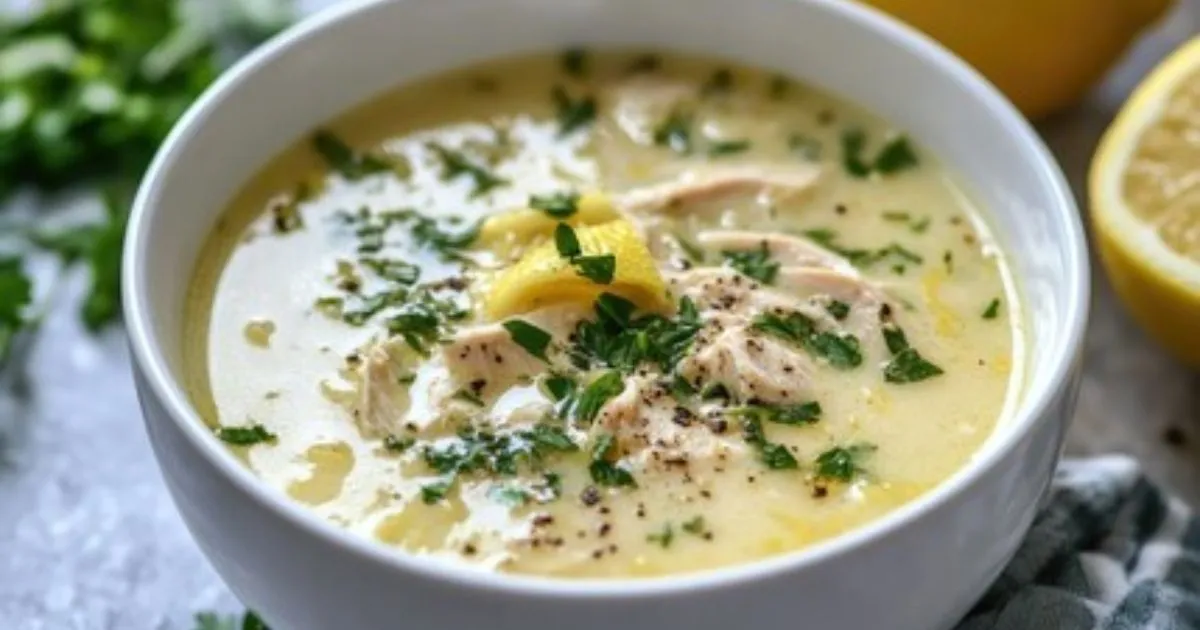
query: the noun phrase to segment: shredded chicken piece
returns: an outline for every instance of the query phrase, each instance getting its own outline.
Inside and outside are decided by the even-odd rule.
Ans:
[[[768,195],[776,200],[788,199],[812,191],[820,180],[820,168],[812,165],[798,164],[785,166],[766,164],[733,164],[718,166],[700,166],[686,171],[675,179],[630,191],[616,198],[616,205],[625,212],[636,213],[678,209],[691,204],[711,201],[733,195]]]
[[[359,401],[355,416],[360,429],[368,437],[381,437],[398,433],[401,420],[408,411],[410,404],[409,390],[401,381],[401,376],[406,373],[402,364],[394,358],[392,345],[384,341],[373,344],[360,354],[362,359],[359,382]]]
[[[642,376],[626,377],[624,391],[605,405],[597,416],[596,427],[613,435],[620,453],[642,469],[653,468],[668,469],[715,463],[720,456],[744,449],[743,445],[725,439],[708,423],[694,412],[682,406],[673,398],[665,381]]]
[[[792,403],[809,400],[815,363],[803,350],[780,340],[753,332],[745,318],[725,315],[711,319],[696,340],[696,351],[684,360],[679,367],[680,373],[692,383],[719,383],[725,386],[736,400],[756,400],[772,403]]]

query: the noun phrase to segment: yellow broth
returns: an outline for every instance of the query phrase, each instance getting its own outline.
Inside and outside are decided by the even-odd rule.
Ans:
[[[568,577],[656,576],[725,566],[795,550],[880,517],[937,485],[969,461],[1019,393],[1022,346],[1021,309],[1006,266],[975,206],[936,159],[874,115],[791,80],[710,60],[640,54],[571,53],[493,62],[407,85],[329,124],[323,153],[306,137],[252,178],[218,223],[200,259],[190,293],[186,333],[189,388],[206,421],[263,481],[345,528],[413,553],[439,556],[493,570]],[[861,340],[861,364],[834,368],[816,342],[782,340],[792,353],[816,366],[788,404],[819,403],[817,419],[778,423],[761,401],[663,392],[697,413],[685,420],[718,448],[677,465],[639,465],[641,453],[606,450],[598,483],[592,455],[605,433],[549,401],[544,374],[522,375],[499,389],[460,383],[454,399],[445,399],[447,373],[435,339],[422,344],[435,358],[424,359],[386,327],[404,300],[348,324],[346,313],[404,284],[405,264],[382,270],[387,261],[416,264],[422,284],[453,285],[465,317],[435,334],[448,339],[487,320],[482,305],[498,275],[549,235],[445,247],[413,235],[420,220],[435,219],[436,235],[457,235],[478,222],[530,204],[530,197],[565,191],[603,191],[615,196],[713,165],[819,172],[815,185],[785,198],[759,194],[732,195],[643,212],[636,218],[661,271],[668,278],[706,267],[730,268],[721,251],[687,263],[690,240],[710,229],[799,236],[855,263],[860,282],[887,297],[891,329],[903,330],[912,351],[942,371],[913,383],[888,382],[884,370],[899,354],[874,337]],[[439,457],[467,444],[495,457],[480,437],[525,430],[544,422],[577,448],[438,473]],[[387,427],[363,422],[363,369],[373,347],[388,347],[402,357]],[[774,469],[745,422],[756,417],[776,457]],[[594,365],[573,374],[580,389],[612,368]],[[665,381],[672,366],[642,366],[639,373]],[[331,136],[355,148],[346,156],[327,144]],[[565,352],[572,341],[556,338],[552,347]],[[612,485],[614,473],[637,485]],[[592,303],[573,305],[592,318]]]

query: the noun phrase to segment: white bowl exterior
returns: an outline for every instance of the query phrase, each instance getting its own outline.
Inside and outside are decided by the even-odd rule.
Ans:
[[[172,494],[194,536],[235,593],[282,630],[485,627],[500,630],[542,628],[692,628],[767,627],[784,620],[803,628],[916,630],[948,627],[975,600],[1015,550],[1052,475],[1077,388],[1079,339],[1086,319],[1087,277],[1082,230],[1060,173],[1028,126],[996,92],[937,46],[877,14],[842,0],[386,0],[345,4],[280,37],[222,78],[173,131],[142,186],[131,223],[125,261],[126,313],[148,432]],[[384,89],[435,71],[496,56],[579,44],[661,48],[716,55],[781,71],[864,104],[908,131],[951,166],[983,205],[1016,271],[1028,311],[1032,346],[1025,400],[1015,418],[1001,426],[966,470],[895,515],[810,550],[731,570],[645,582],[563,582],[472,573],[415,559],[342,533],[258,482],[202,427],[179,385],[184,295],[200,246],[226,203],[254,172],[297,137]]]

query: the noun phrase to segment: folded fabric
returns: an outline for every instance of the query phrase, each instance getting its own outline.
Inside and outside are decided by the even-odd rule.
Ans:
[[[1134,460],[1121,456],[1107,456],[1083,460],[1065,460],[1058,469],[1049,503],[1035,521],[1023,545],[1005,571],[956,630],[1200,630],[1200,522],[1183,502],[1164,493],[1144,476]]]

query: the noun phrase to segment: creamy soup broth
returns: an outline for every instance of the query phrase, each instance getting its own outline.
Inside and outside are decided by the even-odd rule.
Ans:
[[[670,56],[575,52],[483,64],[405,86],[329,124],[273,161],[233,199],[201,256],[190,294],[186,340],[190,390],[206,422],[263,481],[340,526],[395,547],[492,570],[570,577],[655,576],[731,565],[794,550],[871,521],[928,491],[965,464],[1005,414],[1020,383],[1021,310],[1003,259],[972,202],[931,154],[874,115],[791,80],[719,62]]]

